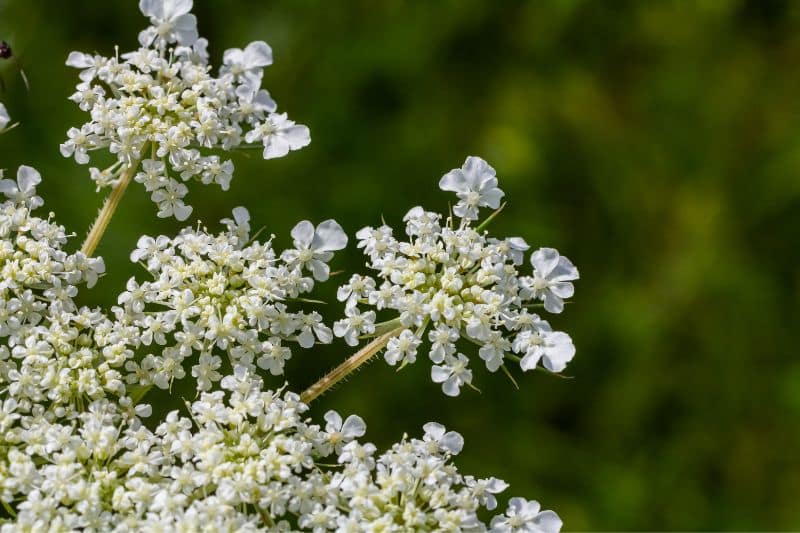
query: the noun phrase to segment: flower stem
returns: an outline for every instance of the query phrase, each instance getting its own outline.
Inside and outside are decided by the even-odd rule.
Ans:
[[[92,256],[101,239],[123,196],[128,185],[137,171],[139,164],[139,160],[133,160],[121,175],[118,182],[112,190],[101,209],[80,250],[87,256]]]
[[[488,216],[486,220],[485,220],[477,227],[474,229],[478,232],[481,232],[493,219],[497,217],[507,204],[505,201],[503,204]]]
[[[404,328],[398,327],[378,337],[364,347],[331,371],[302,393],[300,397],[304,403],[309,403],[324,393],[367,361],[374,355],[386,346],[389,340]]]

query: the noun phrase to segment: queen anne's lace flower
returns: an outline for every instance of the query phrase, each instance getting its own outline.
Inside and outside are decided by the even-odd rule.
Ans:
[[[479,479],[461,474],[451,461],[463,449],[463,437],[435,423],[425,424],[423,439],[403,439],[377,457],[375,445],[357,440],[367,431],[364,422],[354,414],[344,419],[333,410],[325,414],[325,429],[302,417],[307,408],[295,394],[265,391],[260,379],[241,366],[221,381],[222,390],[204,393],[188,406],[188,417],[172,410],[152,431],[140,421],[150,414],[149,406],[110,402],[101,396],[63,421],[58,410],[30,410],[13,398],[0,402],[0,498],[16,508],[16,520],[0,527],[3,532],[45,524],[67,528],[118,531],[161,530],[268,531],[361,531],[386,530],[487,531],[477,512],[497,508],[496,494],[505,490],[508,484],[495,478]],[[506,513],[492,519],[491,531],[557,531],[561,520],[551,511],[539,512],[538,503],[515,498]]]
[[[478,218],[478,208],[483,207],[498,208],[504,192],[497,187],[498,181],[495,175],[495,170],[481,158],[470,156],[466,160],[462,168],[452,170],[441,178],[439,185],[442,190],[455,192],[459,199],[453,210],[456,216],[469,220],[474,220]]]
[[[116,332],[112,322],[98,310],[77,306],[74,300],[80,285],[93,286],[105,271],[102,259],[88,258],[81,253],[70,254],[62,250],[68,239],[63,227],[48,219],[38,218],[31,213],[44,202],[36,193],[36,186],[41,180],[39,173],[31,167],[21,166],[17,173],[17,180],[0,180],[0,191],[7,199],[0,206],[0,337],[4,341],[0,351],[0,401],[3,405],[0,425],[5,428],[0,434],[6,443],[13,443],[11,450],[0,443],[0,454],[16,452],[18,443],[25,443],[24,453],[39,453],[35,450],[59,445],[63,437],[52,423],[58,418],[68,424],[82,412],[86,403],[111,396],[122,397],[126,392],[120,369],[129,355],[127,339]],[[4,494],[0,481],[0,500],[13,501]]]
[[[345,317],[329,329],[303,296],[331,275],[328,263],[349,239],[336,221],[301,222],[292,229],[293,247],[281,252],[251,237],[250,214],[241,206],[222,222],[226,230],[214,235],[199,225],[173,236],[141,237],[130,259],[146,268],[149,279],[130,278],[110,313],[76,304],[79,286],[93,287],[106,270],[102,259],[65,251],[68,235],[53,220],[32,214],[44,203],[35,190],[42,177],[32,167],[20,166],[15,178],[0,181],[0,327],[0,533],[19,531],[428,531],[557,532],[562,520],[533,501],[513,497],[504,514],[490,517],[507,485],[503,480],[463,475],[452,461],[464,448],[464,438],[434,421],[424,425],[422,438],[403,437],[382,453],[364,438],[367,424],[358,416],[327,411],[322,426],[305,417],[309,394],[266,390],[261,375],[281,374],[295,344],[307,349],[338,336],[354,347],[363,337],[375,337],[388,363],[400,366],[414,362],[420,349],[429,351],[432,378],[451,396],[472,382],[469,360],[457,341],[472,341],[492,372],[514,357],[525,371],[541,365],[560,372],[575,353],[570,339],[526,309],[534,304],[559,313],[578,273],[570,262],[547,247],[532,254],[532,276],[519,274],[528,245],[520,238],[495,240],[471,225],[481,207],[498,208],[502,195],[492,168],[478,158],[470,159],[442,179],[442,189],[457,192],[459,224],[416,206],[404,217],[409,242],[396,241],[389,227],[365,228],[356,235],[378,279],[354,274],[336,293],[345,304]],[[159,215],[187,219],[192,209],[183,203],[188,179],[229,187],[234,165],[199,148],[231,149],[243,142],[262,142],[265,159],[308,145],[308,129],[275,112],[275,104],[261,85],[262,69],[273,61],[269,45],[260,41],[225,53],[218,77],[211,77],[205,39],[199,38],[191,0],[140,0],[140,8],[152,24],[139,35],[141,49],[113,59],[72,52],[67,64],[80,68],[81,83],[71,98],[92,120],[69,131],[61,153],[87,164],[91,151],[106,147],[118,160],[111,168],[90,171],[99,188],[119,185],[120,192],[134,175],[159,206]],[[144,399],[151,386],[166,388],[189,373],[198,393],[184,407],[144,424],[154,410]],[[388,309],[397,316],[376,325],[376,314]],[[10,120],[0,103],[0,132]]]
[[[531,262],[534,268],[533,281],[527,280],[526,289],[532,292],[533,297],[543,301],[545,310],[554,313],[559,313],[563,311],[563,298],[570,298],[574,292],[572,281],[578,279],[578,271],[567,258],[560,256],[556,250],[551,248],[542,248],[531,255]]]
[[[208,64],[207,41],[198,36],[191,0],[140,0],[140,8],[152,24],[139,35],[141,49],[120,56],[108,57],[71,52],[66,65],[80,69],[80,82],[70,99],[90,115],[91,120],[79,128],[73,127],[67,132],[68,140],[61,145],[61,153],[83,165],[89,162],[91,151],[106,149],[116,156],[117,162],[106,170],[91,169],[91,175],[99,188],[115,185],[127,173],[140,169],[134,179],[143,184],[159,208],[158,217],[189,218],[192,209],[183,201],[189,189],[182,183],[192,180],[206,184],[215,183],[227,191],[233,172],[233,163],[216,155],[204,155],[204,149],[232,150],[244,143],[262,143],[265,158],[281,157],[310,143],[309,129],[288,119],[285,113],[276,113],[276,104],[261,84],[264,68],[272,63],[272,50],[262,40],[251,43],[244,49],[226,50],[218,76],[214,77]]]
[[[229,369],[237,365],[254,372],[257,367],[275,375],[282,374],[285,363],[293,355],[287,343],[309,348],[316,343],[330,343],[333,335],[318,313],[292,309],[304,294],[312,290],[316,281],[305,272],[319,279],[327,276],[327,262],[348,240],[335,221],[327,220],[316,228],[308,221],[300,222],[292,232],[296,247],[277,255],[270,242],[249,242],[249,215],[244,207],[234,209],[233,219],[223,220],[228,230],[215,236],[203,230],[187,228],[174,238],[143,236],[131,256],[132,261],[143,263],[154,280],[139,283],[132,277],[119,299],[120,308],[114,311],[139,331],[137,345],[149,352],[139,361],[128,361],[129,381],[168,388],[173,380],[184,378],[183,362],[193,356],[197,358],[191,372],[197,379],[198,390],[208,390],[220,377],[218,370],[224,363]]]
[[[540,533],[555,533],[559,531],[562,525],[560,518],[552,511],[541,511],[540,504],[536,501],[529,501],[523,498],[511,498],[506,515],[496,517],[491,521],[492,532],[503,533],[521,532]]]
[[[473,383],[466,347],[457,349],[457,341],[463,340],[478,346],[478,354],[489,371],[496,372],[509,359],[519,361],[522,370],[532,370],[541,362],[547,370],[560,373],[575,354],[574,346],[566,333],[554,332],[548,323],[530,311],[542,299],[545,310],[557,313],[563,311],[563,298],[571,297],[574,290],[571,282],[579,277],[577,270],[567,259],[551,248],[542,248],[532,254],[533,276],[521,272],[528,244],[519,237],[495,240],[480,227],[472,227],[472,221],[478,218],[478,207],[498,208],[504,193],[498,188],[494,169],[479,157],[468,157],[462,168],[452,170],[441,179],[440,188],[455,192],[460,199],[453,210],[459,219],[448,218],[416,206],[405,215],[407,243],[396,239],[390,226],[368,227],[357,232],[358,245],[369,259],[367,266],[377,272],[377,278],[355,275],[337,291],[338,299],[345,302],[347,317],[334,325],[334,332],[352,344],[356,338],[376,336],[399,326],[401,331],[389,339],[384,357],[390,365],[412,363],[423,340],[430,341],[428,355],[432,362],[431,377],[450,396],[458,395],[461,387]],[[385,322],[374,324],[374,320],[353,320],[363,315],[362,306],[393,310],[397,315]]]
[[[192,45],[198,40],[197,23],[195,16],[190,13],[193,4],[192,0],[140,0],[139,5],[140,9],[144,15],[149,17],[152,26],[140,33],[139,40],[141,45],[146,47],[154,43],[161,48],[173,42],[188,46]]]

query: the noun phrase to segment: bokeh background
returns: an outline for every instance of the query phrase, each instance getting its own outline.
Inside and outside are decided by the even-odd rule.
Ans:
[[[361,414],[368,421],[368,437],[382,447],[434,418],[465,435],[467,445],[458,462],[465,471],[504,478],[513,485],[507,494],[526,495],[561,513],[568,530],[693,529],[800,529],[800,269],[800,3],[774,0],[678,2],[519,1],[287,0],[195,0],[201,34],[209,38],[213,63],[218,64],[224,49],[264,38],[273,46],[275,61],[263,80],[282,108],[313,130],[311,147],[274,162],[235,153],[236,174],[228,194],[210,187],[192,186],[188,199],[208,227],[242,203],[283,247],[296,220],[336,218],[350,233],[383,217],[395,226],[413,205],[444,209],[450,197],[436,189],[438,177],[474,153],[494,164],[510,204],[491,229],[497,235],[521,235],[535,246],[553,246],[572,259],[582,273],[573,304],[551,322],[572,334],[579,351],[563,380],[539,372],[518,377],[522,389],[476,365],[475,380],[483,394],[466,391],[457,399],[445,398],[429,379],[429,364],[422,360],[398,374],[384,363],[370,365],[312,407],[317,417],[330,408]],[[82,168],[57,152],[67,129],[86,117],[68,100],[78,74],[63,65],[69,50],[112,52],[114,43],[131,50],[144,23],[135,2],[0,0],[0,38],[10,42],[16,58],[0,62],[0,99],[22,126],[0,139],[0,166],[13,170],[20,163],[34,164],[44,173],[43,195],[60,222],[76,233],[77,248],[102,200]],[[155,218],[155,208],[138,184],[133,184],[99,249],[110,270],[96,290],[83,294],[84,303],[108,305],[136,269],[126,259],[139,234],[176,233],[180,223]],[[294,355],[288,378],[294,389],[303,388],[350,352],[342,344]],[[347,272],[360,270],[361,258],[353,246],[333,263]],[[317,293],[329,301],[329,318],[341,311],[330,286]],[[18,70],[23,69],[31,83],[27,91]]]

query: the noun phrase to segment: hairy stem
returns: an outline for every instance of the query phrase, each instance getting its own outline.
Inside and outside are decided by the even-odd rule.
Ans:
[[[122,198],[128,185],[137,171],[139,164],[139,160],[134,160],[121,174],[119,180],[106,200],[100,211],[80,250],[87,256],[92,256],[106,230],[108,225]]]
[[[404,328],[398,327],[376,338],[327,374],[301,394],[301,400],[305,403],[309,403],[324,393],[367,361],[378,352],[386,346],[389,340]]]

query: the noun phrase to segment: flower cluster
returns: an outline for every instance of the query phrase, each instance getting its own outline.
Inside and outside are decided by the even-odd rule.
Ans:
[[[101,397],[109,391],[120,393],[124,390],[117,367],[124,361],[117,359],[116,348],[125,344],[121,340],[98,334],[109,321],[99,311],[77,307],[74,301],[79,285],[93,286],[106,269],[101,258],[87,258],[83,253],[69,254],[62,249],[68,239],[63,227],[50,220],[36,217],[31,212],[44,203],[36,193],[36,186],[41,180],[39,173],[31,167],[23,166],[18,169],[16,181],[8,179],[0,180],[0,192],[7,198],[0,206],[0,335],[4,342],[0,349],[0,389],[5,391],[6,401],[28,410],[43,402],[52,402],[68,412],[78,407],[83,399]],[[97,343],[91,338],[95,335],[99,338]]]
[[[189,417],[172,410],[152,432],[137,415],[107,400],[95,400],[70,423],[48,421],[45,413],[28,414],[7,400],[0,413],[3,444],[0,449],[0,499],[16,504],[16,521],[2,526],[1,531],[49,528],[119,531],[160,530],[269,531],[421,531],[487,531],[476,512],[482,508],[493,510],[497,505],[496,495],[508,486],[496,478],[479,479],[461,474],[451,461],[464,445],[461,436],[434,423],[426,424],[423,439],[404,439],[377,457],[375,445],[357,440],[367,431],[363,420],[353,414],[344,420],[334,410],[326,413],[324,429],[301,416],[308,409],[295,394],[265,391],[260,380],[241,366],[221,382],[222,390],[204,394],[188,406]],[[538,512],[538,503],[515,498],[506,513],[491,520],[491,531],[558,531],[562,523],[552,511]]]
[[[404,438],[380,456],[372,444],[359,441],[367,427],[355,414],[344,419],[332,410],[326,414],[324,428],[301,417],[307,409],[296,394],[266,391],[245,349],[263,331],[282,339],[292,334],[303,345],[329,341],[332,333],[313,316],[279,310],[280,302],[295,297],[328,276],[327,260],[347,242],[336,222],[300,223],[293,229],[294,247],[277,256],[268,244],[250,243],[248,212],[236,208],[225,232],[215,236],[196,230],[185,230],[175,239],[143,237],[132,256],[143,263],[156,280],[139,285],[131,280],[111,318],[99,311],[74,305],[78,284],[93,285],[104,270],[102,260],[62,251],[68,237],[61,226],[30,214],[43,203],[35,191],[41,176],[31,167],[20,167],[16,181],[0,180],[0,190],[8,199],[0,205],[0,262],[4,280],[0,292],[0,336],[6,340],[0,351],[0,498],[10,519],[0,530],[43,529],[138,531],[143,529],[323,531],[486,530],[477,510],[496,508],[496,495],[508,486],[497,478],[478,479],[460,474],[450,460],[462,450],[463,438],[435,423],[427,424],[423,439]],[[227,375],[196,372],[200,394],[185,417],[173,410],[151,430],[142,421],[153,413],[150,405],[132,400],[126,386],[149,384],[141,371],[126,381],[120,367],[132,364],[135,344],[166,346],[167,336],[178,344],[159,348],[159,358],[175,352],[201,350],[200,362],[216,347],[227,350],[233,368]],[[552,512],[520,514],[514,506],[488,526],[500,532],[514,518],[517,530],[557,531],[561,523]],[[248,314],[267,309],[265,318]],[[164,374],[152,372],[157,385]],[[222,322],[230,328],[219,335]],[[273,337],[263,343],[280,344]]]
[[[450,396],[458,396],[461,386],[472,383],[469,357],[460,351],[457,342],[462,339],[478,346],[478,355],[492,373],[503,367],[507,359],[518,361],[523,371],[532,370],[541,363],[550,372],[561,372],[574,355],[575,349],[567,333],[555,331],[531,309],[541,305],[548,312],[561,313],[565,299],[572,296],[574,289],[571,282],[578,278],[578,271],[570,261],[551,248],[541,248],[531,255],[532,271],[529,276],[521,272],[529,245],[519,237],[500,239],[490,237],[481,225],[473,226],[481,207],[498,208],[504,194],[498,187],[494,169],[479,157],[468,157],[462,168],[453,170],[441,178],[440,189],[457,193],[459,199],[453,208],[454,217],[446,217],[416,206],[405,215],[407,241],[398,240],[389,226],[367,227],[357,233],[358,245],[369,259],[367,266],[377,272],[377,278],[355,274],[338,291],[338,299],[345,302],[346,318],[335,323],[333,331],[354,346],[359,339],[394,330],[384,353],[385,360],[392,365],[413,363],[424,340],[429,340],[428,356],[433,363],[431,377]],[[384,309],[394,311],[396,317],[376,325],[376,313]]]
[[[20,166],[15,179],[0,179],[0,361],[0,532],[57,530],[116,531],[423,531],[558,532],[562,520],[532,500],[513,497],[504,513],[498,514],[498,496],[509,486],[502,480],[462,474],[453,462],[464,446],[463,437],[435,422],[424,424],[422,438],[403,437],[382,453],[364,438],[367,424],[358,416],[328,411],[321,425],[306,417],[307,403],[379,350],[392,366],[412,363],[424,342],[433,363],[431,377],[451,396],[473,380],[462,345],[472,341],[491,372],[512,358],[526,371],[541,365],[559,373],[575,353],[571,340],[528,309],[538,307],[558,314],[571,294],[578,270],[554,249],[542,248],[531,254],[532,272],[523,273],[527,244],[520,238],[492,239],[477,222],[481,208],[499,209],[503,197],[493,168],[475,156],[442,178],[440,187],[457,195],[453,219],[415,207],[405,216],[407,241],[396,240],[390,227],[364,228],[356,234],[376,277],[354,275],[336,294],[345,304],[345,317],[329,328],[306,296],[329,277],[333,254],[347,246],[348,237],[336,221],[300,222],[291,230],[292,247],[281,251],[251,235],[250,214],[238,206],[216,234],[197,224],[173,236],[142,236],[129,258],[146,270],[146,279],[132,277],[109,312],[76,304],[79,287],[93,287],[106,270],[102,259],[91,256],[130,179],[144,184],[163,217],[187,218],[192,209],[183,202],[189,179],[228,187],[234,165],[209,151],[260,142],[264,158],[278,157],[309,144],[308,129],[286,119],[261,85],[263,68],[272,62],[271,49],[261,40],[226,52],[216,78],[211,73],[204,39],[199,38],[191,0],[140,0],[139,7],[152,24],[139,34],[139,50],[110,58],[73,52],[66,63],[81,70],[81,81],[71,99],[92,118],[80,128],[72,128],[60,151],[80,163],[88,163],[90,150],[108,149],[117,159],[107,170],[90,170],[98,187],[115,187],[80,252],[67,253],[68,233],[52,219],[33,215],[44,203],[35,190],[42,178],[32,167]],[[374,340],[301,395],[265,389],[263,374],[281,375],[295,345],[306,349],[331,342],[336,335],[353,347],[366,337]],[[166,389],[189,374],[194,397],[157,420],[145,397],[152,387]],[[8,129],[9,115],[0,103],[0,133]],[[376,324],[378,312],[393,315]]]
[[[272,51],[264,41],[252,42],[243,49],[226,50],[218,75],[214,77],[208,64],[207,41],[198,36],[191,0],[140,0],[140,8],[152,24],[139,35],[139,50],[112,57],[71,52],[66,64],[81,70],[79,83],[70,99],[92,118],[80,127],[68,130],[68,140],[61,145],[61,153],[84,165],[90,161],[89,152],[105,148],[116,156],[117,162],[104,170],[92,168],[91,175],[99,189],[116,184],[136,171],[135,180],[142,183],[159,209],[158,216],[185,220],[192,210],[183,200],[188,191],[184,181],[193,180],[206,184],[215,183],[227,191],[233,172],[233,163],[215,154],[203,154],[200,150],[219,149],[229,151],[245,143],[261,143],[265,159],[279,157],[310,144],[309,128],[293,123],[285,113],[276,113],[277,106],[267,91],[261,88],[263,68],[272,63]]]
[[[232,219],[223,220],[228,229],[216,236],[199,229],[186,228],[174,238],[142,236],[131,256],[132,261],[142,263],[154,280],[139,282],[134,278],[129,279],[126,289],[119,297],[115,315],[135,330],[136,348],[145,348],[148,353],[139,361],[127,361],[128,382],[147,386],[151,384],[166,388],[185,375],[183,361],[192,356],[191,372],[199,391],[207,391],[222,377],[221,370],[238,366],[254,371],[257,367],[279,376],[292,353],[287,343],[296,343],[305,348],[332,341],[333,334],[316,311],[306,312],[290,308],[314,288],[315,280],[324,281],[328,276],[328,264],[334,251],[344,248],[348,238],[334,220],[324,221],[316,227],[306,220],[293,229],[294,246],[278,256],[270,242],[250,242],[249,213],[241,207],[234,210]]]

